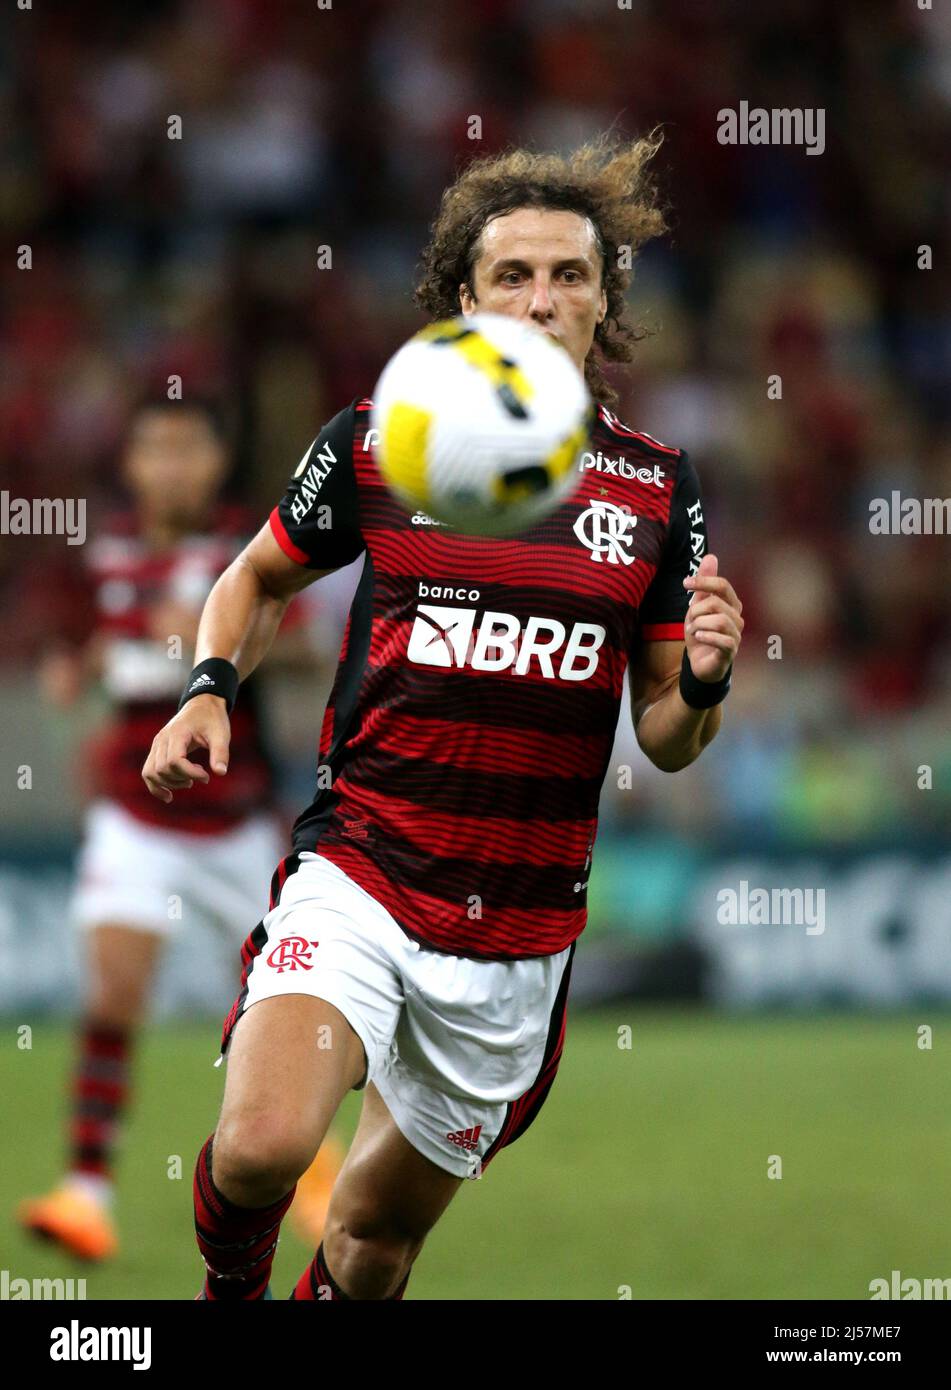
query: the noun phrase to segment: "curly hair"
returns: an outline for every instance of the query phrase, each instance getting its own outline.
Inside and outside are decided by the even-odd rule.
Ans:
[[[598,135],[567,156],[516,149],[474,159],[444,192],[421,261],[421,273],[414,290],[414,303],[435,320],[459,315],[459,285],[472,286],[473,268],[481,253],[480,238],[485,225],[493,218],[526,207],[574,211],[592,221],[602,262],[602,286],[608,299],[605,319],[596,327],[593,344],[585,360],[585,378],[594,399],[609,407],[617,404],[618,396],[603,375],[600,359],[623,363],[632,360],[635,344],[646,332],[627,321],[625,296],[632,277],[630,269],[619,264],[619,249],[628,247],[630,263],[644,243],[668,230],[647,167],[663,141],[662,133],[657,129],[637,141],[625,141],[615,134]]]

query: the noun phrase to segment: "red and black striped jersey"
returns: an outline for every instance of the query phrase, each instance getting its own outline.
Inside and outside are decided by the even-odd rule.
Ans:
[[[375,466],[368,399],[358,399],[327,423],[302,460],[269,523],[280,547],[300,565],[331,570],[366,553],[319,739],[319,791],[295,824],[294,846],[327,856],[383,905],[409,935],[448,953],[489,959],[544,955],[561,951],[583,931],[600,791],[610,760],[628,659],[642,641],[682,638],[688,599],[681,580],[697,569],[707,546],[699,484],[686,454],[629,428],[601,406],[575,489],[552,515],[513,539],[464,536],[420,512],[411,515],[392,497]]]
[[[208,784],[195,783],[187,796],[177,796],[168,806],[153,799],[140,775],[156,732],[175,715],[193,654],[156,627],[155,613],[168,604],[198,616],[215,581],[247,541],[250,531],[244,508],[220,506],[207,529],[185,536],[170,546],[157,548],[142,534],[134,514],[117,516],[85,548],[85,583],[93,635],[100,649],[102,685],[112,707],[109,721],[87,750],[89,792],[116,801],[137,818],[173,831],[208,834],[224,832],[270,804],[273,772],[261,731],[256,687],[252,681],[232,720],[232,763],[227,777],[212,777]]]

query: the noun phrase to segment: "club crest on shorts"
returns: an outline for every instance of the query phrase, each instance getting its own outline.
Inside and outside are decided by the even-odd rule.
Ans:
[[[313,968],[310,962],[311,950],[319,945],[319,941],[310,941],[300,936],[292,936],[281,940],[267,956],[267,965],[276,969],[277,973],[282,973],[286,970],[294,971],[298,969],[309,970]]]

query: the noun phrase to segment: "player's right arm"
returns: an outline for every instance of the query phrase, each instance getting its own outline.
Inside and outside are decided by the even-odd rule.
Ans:
[[[365,547],[359,528],[357,487],[353,471],[354,402],[327,424],[305,454],[284,495],[265,526],[219,578],[204,605],[196,643],[196,663],[216,656],[232,663],[243,681],[266,656],[292,598],[311,583],[356,559]],[[228,771],[230,724],[226,699],[217,695],[200,695],[189,699],[155,738],[141,774],[151,794],[168,804],[175,792],[209,780],[209,772],[189,756],[205,748],[212,771],[221,776]]]

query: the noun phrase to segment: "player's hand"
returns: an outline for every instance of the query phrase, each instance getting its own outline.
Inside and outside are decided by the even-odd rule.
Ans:
[[[190,755],[199,748],[208,750],[210,769],[217,775],[224,775],[228,769],[230,738],[230,723],[226,702],[222,697],[208,694],[194,697],[161,729],[154,739],[150,753],[142,769],[142,776],[151,794],[167,804],[173,800],[173,792],[188,789],[196,782],[207,783],[211,780],[208,770],[190,760]]]
[[[684,627],[686,649],[691,669],[698,680],[716,682],[724,678],[734,659],[740,645],[744,621],[741,615],[743,606],[729,581],[717,573],[718,563],[715,554],[707,553],[702,559],[696,575],[683,579],[684,587],[695,594],[688,606]]]

